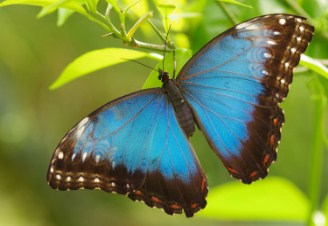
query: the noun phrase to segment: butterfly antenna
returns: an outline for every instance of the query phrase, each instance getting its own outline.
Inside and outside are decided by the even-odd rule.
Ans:
[[[145,66],[145,67],[158,72],[159,74],[160,72],[160,70],[156,69],[145,64],[136,60],[132,59],[120,58],[127,61],[131,61],[137,63],[137,64]]]
[[[171,28],[171,25],[170,25],[165,38],[164,47],[163,62],[163,67],[162,65],[163,71],[165,71],[164,66],[166,52],[168,39]]]
[[[174,49],[173,51],[173,79],[175,79],[176,71],[176,54]]]

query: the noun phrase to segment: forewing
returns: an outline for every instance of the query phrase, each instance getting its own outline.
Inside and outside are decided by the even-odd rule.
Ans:
[[[197,123],[205,135],[208,141],[232,176],[240,179],[245,183],[250,183],[259,178],[264,178],[267,174],[267,169],[276,158],[276,149],[281,137],[281,128],[284,121],[283,111],[278,105],[287,95],[292,78],[292,70],[298,63],[301,55],[306,49],[311,40],[314,29],[311,25],[307,24],[304,18],[296,16],[283,14],[275,14],[259,17],[242,23],[232,28],[215,38],[199,51],[183,68],[177,78],[177,82],[181,89],[188,103],[193,110]]]
[[[207,184],[205,176],[189,142],[178,124],[173,108],[166,98],[161,89],[150,89],[131,94],[108,103],[82,120],[70,131],[66,135],[56,149],[52,158],[48,173],[48,181],[51,187],[61,190],[92,189],[100,188],[105,191],[128,195],[133,200],[143,200],[148,206],[162,208],[169,214],[184,212],[189,217],[206,205]]]

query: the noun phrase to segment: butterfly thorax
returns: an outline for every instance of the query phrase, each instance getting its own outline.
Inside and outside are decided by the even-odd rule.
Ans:
[[[188,137],[192,136],[195,130],[194,121],[194,117],[192,112],[181,92],[179,88],[174,79],[170,79],[168,73],[160,70],[159,79],[163,82],[163,86],[162,86],[168,99],[174,107],[176,116],[180,125]]]

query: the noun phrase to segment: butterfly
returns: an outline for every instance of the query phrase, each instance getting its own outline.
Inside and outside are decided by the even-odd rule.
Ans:
[[[95,189],[126,195],[134,201],[143,201],[146,205],[163,209],[167,214],[182,213],[189,217],[206,206],[206,196],[208,191],[207,180],[189,140],[195,129],[195,123],[203,133],[209,144],[232,176],[247,184],[267,176],[268,168],[277,156],[276,149],[281,137],[281,130],[285,115],[279,105],[287,95],[292,79],[293,68],[299,63],[301,53],[305,51],[312,38],[314,27],[308,24],[303,17],[285,14],[272,14],[258,17],[238,24],[211,40],[186,63],[175,79],[170,79],[168,73],[160,70],[159,77],[163,84],[162,88],[154,88],[138,91],[109,102],[81,120],[63,138],[53,154],[47,177],[48,183],[52,188],[60,190]]]

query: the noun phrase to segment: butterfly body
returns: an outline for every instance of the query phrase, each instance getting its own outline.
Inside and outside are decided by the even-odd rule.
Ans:
[[[185,212],[187,218],[206,206],[207,180],[188,138],[193,134],[195,123],[204,134],[209,144],[232,176],[248,184],[267,175],[268,168],[276,158],[276,151],[281,135],[281,128],[284,121],[283,111],[278,105],[287,95],[292,78],[292,71],[311,40],[314,28],[305,22],[305,18],[286,14],[274,14],[258,17],[235,26],[212,40],[190,59],[179,73],[176,79],[170,79],[166,72],[160,71],[159,79],[163,82],[162,88],[147,89],[129,94],[108,103],[83,119],[66,134],[54,152],[48,171],[48,181],[51,187],[61,190],[92,189],[98,188],[108,192],[114,192],[127,195],[131,199],[145,202],[148,206],[161,208],[168,214]]]
[[[194,133],[195,129],[194,125],[195,123],[193,114],[185,99],[182,94],[182,93],[175,80],[173,79],[169,79],[169,77],[168,73],[160,70],[159,73],[160,73],[159,78],[163,83],[163,84],[162,88],[168,99],[174,107],[176,116],[179,122],[179,124],[184,131],[187,136],[190,137]]]

